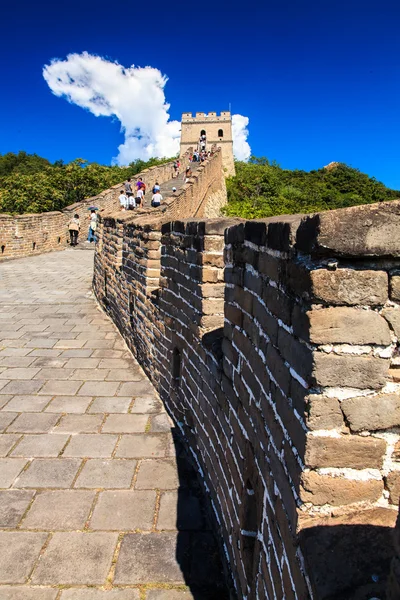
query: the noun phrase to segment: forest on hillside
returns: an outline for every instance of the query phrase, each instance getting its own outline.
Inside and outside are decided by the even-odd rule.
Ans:
[[[376,179],[342,163],[333,163],[332,167],[315,170],[308,172],[300,170],[286,170],[265,158],[252,157],[248,162],[235,162],[237,176],[227,179],[228,203],[223,212],[228,216],[236,216],[249,219],[256,218],[264,218],[284,214],[308,213],[335,209],[390,200],[396,198],[400,198],[400,191],[390,189]]]
[[[299,170],[286,170],[265,158],[252,157],[248,162],[236,162],[236,176],[227,180],[228,203],[224,210],[225,215],[247,218],[262,218],[283,214],[307,213],[400,198],[400,191],[388,189],[384,184],[352,167],[339,163],[328,169],[324,168],[308,172]],[[133,162],[127,167],[99,165],[80,158],[65,164],[61,159],[51,164],[47,159],[21,151],[17,154],[11,153],[0,155],[0,213],[33,213],[60,210],[69,205],[95,195],[115,184],[119,183],[149,167],[173,160],[152,158],[146,162],[139,159]]]
[[[92,163],[79,158],[68,163],[58,160],[53,163],[35,154],[29,154],[22,151],[17,154],[9,153],[0,156],[0,213],[34,213],[60,210],[69,205],[95,195],[115,184],[122,183],[127,177],[132,176],[149,167],[167,162],[172,159],[160,159],[152,158],[146,162],[139,159],[131,163],[128,167],[108,166]]]

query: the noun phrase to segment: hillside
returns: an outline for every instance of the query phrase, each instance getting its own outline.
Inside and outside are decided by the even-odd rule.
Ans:
[[[69,205],[95,195],[115,184],[122,182],[128,177],[132,176],[149,167],[166,162],[172,159],[158,159],[152,158],[148,161],[136,160],[127,167],[100,165],[96,163],[89,163],[85,160],[78,159],[65,164],[61,160],[51,163],[46,159],[34,154],[19,152],[18,154],[10,153],[0,156],[0,213],[35,213],[59,210]]]
[[[252,157],[248,163],[236,162],[236,176],[227,180],[228,204],[224,209],[224,215],[248,218],[263,218],[283,214],[307,213],[340,208],[400,198],[400,191],[392,190],[374,178],[362,173],[358,170],[341,163],[331,163],[328,167],[308,172],[299,170],[286,170],[265,158]]]

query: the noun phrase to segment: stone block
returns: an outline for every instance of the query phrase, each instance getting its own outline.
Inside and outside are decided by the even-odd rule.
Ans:
[[[26,586],[2,586],[1,591],[1,600],[56,600],[58,589],[47,588],[39,587],[41,588]]]
[[[48,537],[48,533],[19,532],[6,532],[4,531],[0,533],[0,584],[12,584],[25,583],[35,563],[39,556],[41,550]]]
[[[55,429],[55,433],[96,433],[98,432],[103,421],[103,416],[95,414],[91,415],[87,414],[68,414],[63,417],[58,425]]]
[[[0,457],[5,457],[11,449],[16,443],[20,438],[20,436],[19,435],[7,434],[0,434]]]
[[[400,302],[400,275],[392,275],[390,278],[390,299],[396,302]]]
[[[176,533],[151,533],[149,534],[129,534],[124,537],[116,567],[115,582],[118,585],[138,583],[185,583],[184,574],[189,548],[189,537],[179,534],[179,545]],[[135,565],[134,571],[131,566]]]
[[[389,500],[391,504],[398,505],[400,497],[400,471],[391,471],[386,477],[386,486],[389,491]]]
[[[113,396],[117,390],[120,382],[89,381],[84,383],[79,390],[78,394],[84,396]],[[79,388],[81,384],[79,382],[78,389]],[[130,395],[128,394],[120,394],[123,395]]]
[[[0,412],[0,432],[5,431],[10,424],[15,420],[18,415],[18,413],[14,412]]]
[[[44,381],[40,380],[17,380],[8,382],[3,388],[0,382],[0,387],[2,394],[19,395],[31,395],[35,394],[43,387]]]
[[[76,396],[56,396],[48,406],[46,407],[45,412],[66,413],[73,413],[80,414],[85,413],[88,407],[92,400],[92,397]]]
[[[0,461],[0,488],[7,488],[11,486],[16,478],[26,465],[28,461],[24,459],[14,458],[2,458]]]
[[[60,458],[48,459],[40,459],[34,459],[27,470],[23,472],[17,480],[14,487],[21,488],[70,488],[81,463],[79,459]],[[7,459],[17,461],[21,459]],[[19,462],[27,462],[22,460]]]
[[[69,439],[69,435],[39,434],[33,435],[25,435],[17,446],[10,455],[14,457],[57,457],[60,453]]]
[[[343,414],[341,410],[339,400],[335,398],[331,398],[318,395],[311,395],[307,397],[308,401],[306,416],[307,427],[311,430],[318,430],[339,429],[343,428],[344,424]]]
[[[34,572],[32,578],[33,584],[64,585],[73,585],[84,584],[88,585],[105,584],[117,542],[118,533],[81,533],[77,532],[63,533],[55,532],[46,550]]]
[[[16,420],[8,428],[8,432],[21,433],[47,433],[53,429],[60,417],[60,414],[32,413],[25,413],[18,416]]]
[[[146,600],[207,600],[207,596],[199,596],[197,590],[195,593],[195,597],[189,589],[185,590],[163,589],[153,589],[148,591]],[[207,594],[207,592],[204,593]]]
[[[64,490],[60,491],[44,491],[37,495],[22,525],[22,529],[57,530],[72,530],[83,529],[91,509],[95,495],[95,491],[71,490]]]
[[[56,380],[52,380],[46,382],[40,391],[40,394],[55,395],[61,395],[63,396],[68,395],[72,395],[76,394],[78,390],[81,386],[83,382],[81,381],[70,381]],[[79,394],[82,395],[92,395],[90,394]]]
[[[102,433],[144,433],[148,420],[148,415],[130,414],[109,414],[102,428]]]
[[[381,314],[390,324],[396,337],[400,339],[400,310],[392,308],[384,308]]]
[[[16,490],[4,490],[0,492],[0,528],[15,528],[18,524],[32,500],[35,493],[34,491]]]
[[[191,493],[191,490],[182,488],[178,491],[169,491],[162,493],[161,497],[157,523],[157,529],[162,530],[201,530],[204,526],[200,503],[198,497]]]
[[[51,400],[52,396],[23,395],[22,395],[14,396],[7,405],[6,409],[7,411],[26,412],[41,412],[47,405]]]
[[[111,456],[118,440],[118,435],[105,434],[79,434],[72,436],[69,443],[64,451],[63,456],[68,457],[72,457],[107,458]]]
[[[383,387],[387,380],[388,376],[389,361],[383,359],[372,357],[362,357],[351,355],[339,356],[332,353],[328,354],[321,352],[314,352],[314,369],[313,373],[316,385],[336,387],[349,387],[363,389],[377,389]]]
[[[156,491],[124,490],[122,491],[104,491],[100,495],[90,522],[90,529],[96,530],[121,531],[148,530],[152,529],[156,503]]]
[[[131,588],[129,589],[114,589],[108,590],[84,588],[86,589],[70,589],[62,591],[61,600],[140,600],[140,590]]]
[[[89,409],[87,413],[128,413],[129,408],[132,402],[132,397],[99,397],[94,400]]]
[[[328,467],[360,469],[371,468],[379,469],[382,467],[383,457],[386,451],[386,443],[384,440],[372,437],[364,437],[352,435],[336,437],[315,436],[309,435],[307,439],[305,458],[305,465],[311,468],[323,468]]]
[[[89,459],[85,464],[75,483],[75,488],[106,489],[117,489],[130,488],[132,483],[137,461],[133,460],[103,459]]]
[[[160,434],[127,434],[122,436],[117,448],[116,455],[117,457],[126,458],[144,458],[142,457],[152,458],[165,457],[167,446],[167,436]]]
[[[167,460],[151,460],[145,459],[140,464],[139,471],[136,482],[135,489],[177,489],[179,486],[179,479],[176,465],[173,461]]]
[[[329,475],[322,475],[312,471],[308,472],[302,474],[300,498],[304,502],[309,502],[315,505],[322,505],[329,504],[335,506],[340,506],[362,501],[375,502],[381,497],[383,490],[383,484],[382,480],[371,479],[366,481],[353,480],[340,477],[333,477]]]
[[[343,400],[341,404],[341,408],[352,431],[360,431],[365,430],[369,431],[382,430],[400,426],[400,396],[396,394],[380,394],[376,396],[356,397]]]
[[[370,344],[389,345],[391,341],[390,331],[386,321],[382,316],[373,311],[347,307],[336,307],[310,311],[306,314],[309,320],[309,336],[307,339],[316,344]]]
[[[383,305],[388,298],[388,275],[385,271],[357,270],[344,268],[340,268],[335,270],[317,269],[310,272],[311,284],[311,295],[313,300],[335,305],[368,305],[372,306]]]

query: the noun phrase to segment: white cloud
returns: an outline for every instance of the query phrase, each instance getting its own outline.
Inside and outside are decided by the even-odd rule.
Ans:
[[[250,147],[247,141],[247,138],[249,133],[247,127],[249,123],[249,118],[238,114],[232,116],[232,124],[233,146],[233,150],[235,158],[239,160],[247,161],[250,157],[251,153]]]
[[[149,67],[124,67],[118,63],[85,52],[81,54],[69,54],[66,60],[53,59],[50,65],[46,65],[43,70],[43,76],[53,93],[57,96],[64,97],[70,102],[88,110],[96,116],[116,117],[121,123],[121,128],[125,135],[124,143],[119,146],[119,154],[115,160],[119,164],[127,164],[136,158],[147,159],[154,156],[161,157],[174,155],[179,151],[180,135],[180,121],[170,121],[169,110],[170,106],[166,101],[164,91],[168,78],[155,68]],[[233,115],[234,147],[235,155],[242,160],[250,157],[250,149],[246,141],[248,133],[247,128],[249,118],[239,115]]]

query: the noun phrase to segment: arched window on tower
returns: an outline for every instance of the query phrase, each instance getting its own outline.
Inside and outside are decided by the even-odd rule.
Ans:
[[[221,138],[223,137],[223,131],[224,130],[220,129],[218,131],[218,137]]]

